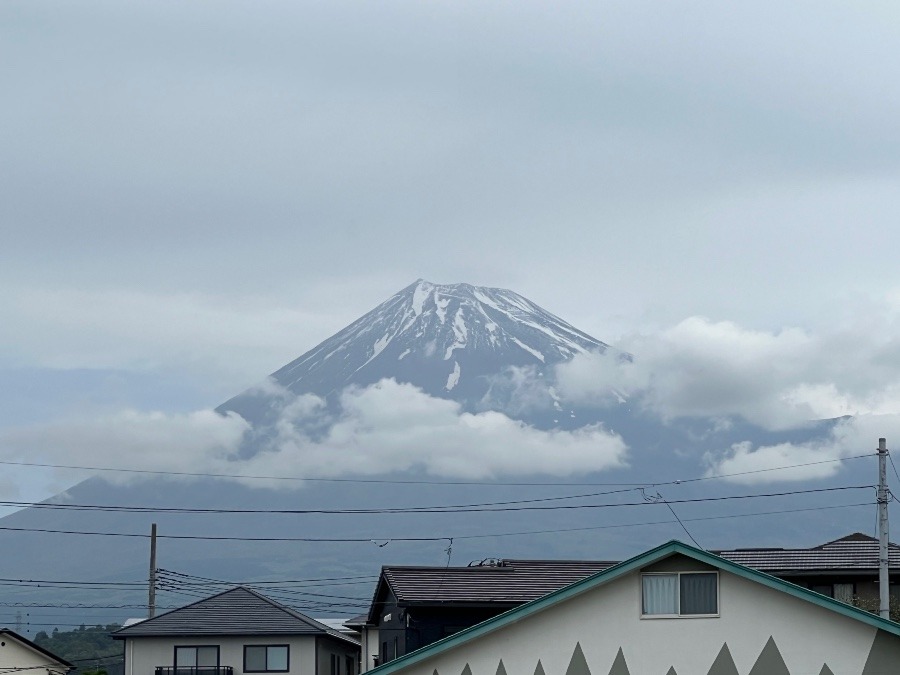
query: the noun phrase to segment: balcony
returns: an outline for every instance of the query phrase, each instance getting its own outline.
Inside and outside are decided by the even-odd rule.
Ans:
[[[193,667],[179,667],[157,666],[153,675],[233,675],[233,667],[229,666],[215,666]]]

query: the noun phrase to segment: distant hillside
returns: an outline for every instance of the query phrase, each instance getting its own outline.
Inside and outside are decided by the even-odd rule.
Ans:
[[[107,663],[124,657],[123,642],[110,638],[110,633],[120,628],[119,624],[87,627],[83,625],[75,630],[62,632],[55,629],[50,633],[43,631],[38,632],[33,641],[40,646],[73,663],[82,671],[95,669],[98,665],[102,668]]]

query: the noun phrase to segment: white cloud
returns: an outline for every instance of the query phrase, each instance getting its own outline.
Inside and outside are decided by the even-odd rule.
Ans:
[[[900,339],[896,338],[899,313],[882,308],[882,330],[873,330],[871,324],[835,319],[830,329],[815,331],[787,328],[776,331],[752,330],[728,321],[714,321],[701,317],[691,317],[656,333],[628,337],[619,344],[636,356],[632,363],[618,361],[614,356],[595,354],[580,356],[557,369],[560,392],[575,401],[609,401],[611,390],[618,390],[636,399],[663,418],[740,416],[767,429],[782,429],[800,426],[811,420],[853,415],[900,412]]]
[[[900,414],[885,415],[863,415],[838,421],[826,439],[802,444],[782,443],[766,446],[755,446],[748,442],[739,443],[722,452],[707,453],[705,460],[708,465],[707,476],[722,475],[732,482],[748,484],[798,481],[831,477],[841,470],[841,460],[867,454],[874,454],[879,438],[887,438],[889,450],[893,438],[895,444],[900,444]],[[795,467],[790,469],[770,471],[785,466]]]
[[[66,420],[40,426],[0,431],[0,456],[7,460],[69,465],[84,465],[145,470],[202,472],[224,467],[235,457],[243,437],[250,426],[236,414],[221,415],[209,409],[186,414],[171,414],[125,410],[87,419]],[[108,477],[117,476],[127,480],[127,474],[103,474]],[[62,475],[71,476],[71,471],[59,470]]]
[[[334,477],[351,474],[366,475],[394,471],[420,470],[434,476],[476,479],[535,473],[562,476],[626,466],[627,446],[620,437],[595,424],[575,431],[541,431],[496,412],[464,414],[457,403],[429,396],[413,386],[386,380],[364,389],[350,388],[341,396],[342,412],[335,416],[320,398],[310,395],[294,397],[281,409],[274,438],[257,454],[247,459],[238,453],[249,425],[235,413],[223,416],[209,410],[180,415],[126,411],[85,421],[68,421],[35,428],[9,430],[0,434],[0,452],[5,459],[70,464],[89,461],[95,466],[163,471],[278,476]],[[255,486],[294,487],[300,482],[247,480]],[[140,474],[103,474],[121,482],[140,478]],[[61,477],[73,473],[60,470]]]
[[[411,385],[385,380],[364,389],[352,388],[345,391],[341,399],[343,413],[323,439],[315,441],[298,429],[296,421],[283,414],[274,450],[252,461],[260,465],[296,466],[313,475],[330,476],[346,473],[377,474],[388,468],[395,471],[420,470],[432,475],[475,479],[535,473],[562,476],[626,466],[627,446],[621,438],[597,424],[573,431],[541,431],[497,412],[464,413],[456,402],[431,397]],[[305,413],[299,421],[306,422]]]

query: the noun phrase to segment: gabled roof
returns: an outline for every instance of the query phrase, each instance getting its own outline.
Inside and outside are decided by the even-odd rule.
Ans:
[[[166,636],[236,635],[325,635],[354,644],[359,644],[347,636],[305,615],[295,611],[248,588],[239,586],[181,608],[176,609],[118,630],[112,634],[112,638],[121,639],[135,637]]]
[[[74,664],[60,657],[12,630],[7,628],[0,628],[0,634],[18,642],[34,651],[67,668],[75,668]]]
[[[827,571],[843,571],[876,572],[878,568],[879,550],[879,543],[877,539],[861,533],[854,533],[812,548],[798,549],[771,548],[720,550],[715,553],[732,561],[766,572],[785,574]],[[900,571],[900,545],[889,544],[889,566]]]
[[[516,605],[536,599],[562,587],[613,566],[615,562],[605,561],[538,560],[499,560],[492,563],[460,567],[394,566],[383,567],[376,590],[373,608],[382,598],[385,584],[401,604],[444,604],[448,603]]]
[[[554,592],[452,635],[439,641],[393,660],[370,671],[374,674],[383,675],[408,667],[450,649],[495,631],[586,592],[611,582],[623,576],[676,554],[680,554],[719,569],[758,583],[895,635],[900,636],[900,624],[767,574],[733,562],[717,555],[688,545],[675,539],[667,543]]]

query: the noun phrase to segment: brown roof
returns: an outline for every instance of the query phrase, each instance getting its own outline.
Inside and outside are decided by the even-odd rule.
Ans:
[[[529,560],[502,560],[462,567],[384,567],[381,574],[400,603],[443,603],[448,602],[517,604],[533,600],[612,566],[616,563],[608,561]]]
[[[734,562],[768,573],[797,573],[827,571],[860,571],[873,572],[878,569],[879,543],[877,539],[861,533],[855,533],[813,548],[799,549],[771,548],[723,550],[714,552],[722,557]],[[889,544],[889,566],[900,573],[900,545]]]

